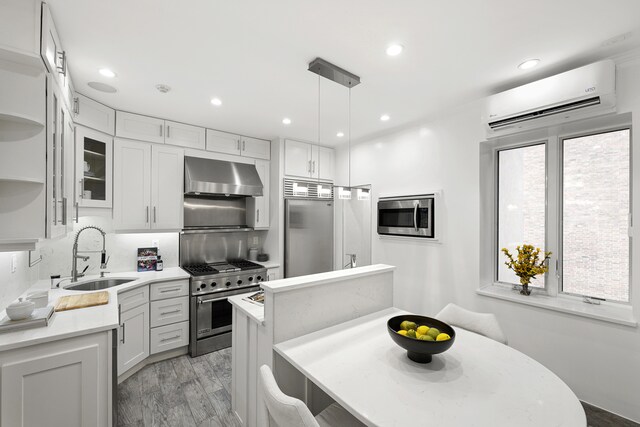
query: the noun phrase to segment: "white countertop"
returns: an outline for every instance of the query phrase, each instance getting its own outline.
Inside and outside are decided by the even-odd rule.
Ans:
[[[408,359],[405,350],[395,344],[388,335],[386,323],[389,318],[406,312],[391,308],[275,345],[274,349],[308,378],[368,426],[405,426],[409,425],[523,427],[555,426],[586,427],[585,413],[578,399],[565,383],[541,364],[514,349],[474,333],[456,327],[456,341],[447,352],[434,356],[430,364],[418,364]]]
[[[394,266],[382,264],[377,264],[350,269],[346,269],[295,277],[271,281],[263,282],[259,285],[268,292],[276,293],[313,286],[317,286],[341,280],[350,277],[354,278],[367,276],[380,273],[386,271],[391,271],[396,270]]]
[[[279,268],[281,264],[277,261],[273,260],[268,260],[270,261],[263,261],[265,262],[258,261],[254,261],[254,262],[263,266],[268,269],[275,268]]]
[[[245,300],[243,299],[257,292],[254,291],[243,294],[228,297],[228,301],[234,306],[241,311],[250,319],[260,324],[264,324],[264,305],[259,305]]]
[[[105,278],[134,278],[134,281],[114,287],[106,289],[109,293],[109,303],[105,305],[54,313],[50,326],[23,330],[0,334],[0,351],[18,348],[117,328],[119,324],[117,294],[129,290],[151,283],[190,278],[189,274],[177,266],[158,272],[126,272],[107,274]],[[40,280],[24,293],[23,297],[36,290],[49,289],[49,305],[54,305],[59,297],[67,295],[78,295],[84,292],[96,292],[94,291],[75,291],[63,289],[50,289],[50,280]],[[85,276],[76,283],[80,283],[96,279],[99,276]],[[0,313],[0,318],[5,317],[6,313],[3,309]],[[69,286],[69,281],[64,281],[62,286]]]

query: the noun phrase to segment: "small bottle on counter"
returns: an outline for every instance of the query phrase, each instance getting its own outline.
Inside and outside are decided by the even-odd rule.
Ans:
[[[156,267],[156,271],[162,271],[163,269],[163,262],[160,255],[158,255],[157,258]]]

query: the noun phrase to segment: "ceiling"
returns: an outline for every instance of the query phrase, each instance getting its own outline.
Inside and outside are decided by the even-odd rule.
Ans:
[[[338,130],[348,134],[348,89],[307,71],[307,63],[319,56],[361,77],[362,84],[352,89],[352,136],[354,140],[413,123],[447,109],[496,92],[640,46],[640,2],[636,0],[542,0],[527,2],[504,0],[465,1],[299,0],[192,0],[187,2],[171,0],[48,0],[61,40],[68,54],[69,66],[76,90],[117,109],[151,115],[246,135],[270,139],[280,136],[312,141],[318,140],[318,90],[320,86],[320,143],[331,146],[347,139],[335,137]],[[86,86],[92,80],[116,86],[117,94],[103,93]],[[540,66],[522,72],[516,66],[527,58],[541,58]],[[395,57],[386,56],[385,48],[393,42],[404,45],[404,53]],[[118,73],[114,79],[103,78],[97,70],[105,66]],[[154,89],[160,83],[173,88],[165,95]],[[212,97],[221,98],[223,105],[216,108],[209,103]],[[384,123],[378,118],[385,113],[392,118]],[[289,117],[293,123],[285,127],[282,118]]]

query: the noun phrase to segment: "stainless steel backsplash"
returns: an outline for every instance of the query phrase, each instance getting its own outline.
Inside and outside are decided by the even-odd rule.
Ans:
[[[266,231],[257,231],[253,232],[218,232],[191,234],[180,234],[180,265],[185,265],[197,263],[209,263],[227,260],[228,259],[241,258],[246,259],[248,256],[247,252],[250,242],[254,236],[259,237],[259,243],[258,247],[261,248],[266,235]]]

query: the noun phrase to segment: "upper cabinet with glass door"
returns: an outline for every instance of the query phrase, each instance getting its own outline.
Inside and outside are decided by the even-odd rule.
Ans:
[[[81,207],[112,208],[112,170],[113,148],[113,138],[109,135],[81,126],[76,126],[76,203]]]

